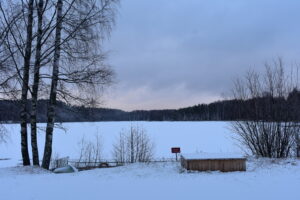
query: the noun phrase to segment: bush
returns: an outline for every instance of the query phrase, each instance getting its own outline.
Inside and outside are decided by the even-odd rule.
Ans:
[[[78,163],[80,163],[80,165],[87,166],[94,166],[98,164],[101,160],[102,154],[102,147],[101,138],[97,133],[92,140],[88,140],[83,136],[78,144],[79,148],[79,156]]]
[[[0,143],[5,143],[7,141],[8,137],[6,128],[1,124],[0,125]]]
[[[277,158],[282,158],[290,156],[295,152],[299,152],[299,133],[300,129],[299,122],[295,118],[295,114],[296,110],[293,105],[289,102],[289,96],[294,90],[298,90],[296,85],[292,82],[292,78],[285,75],[282,61],[279,59],[272,64],[273,65],[266,64],[266,72],[261,76],[257,73],[253,71],[248,72],[244,78],[236,81],[234,91],[233,89],[234,96],[240,103],[247,102],[245,105],[240,108],[240,113],[247,113],[249,117],[243,121],[237,121],[231,122],[232,130],[238,135],[238,139],[248,151],[257,156]]]
[[[127,162],[129,163],[142,162],[150,162],[153,157],[153,151],[154,147],[153,143],[147,134],[144,128],[137,126],[131,126],[129,130],[126,130],[120,133],[118,140],[117,141],[115,145],[114,143],[113,154],[114,160],[117,162],[123,163]]]

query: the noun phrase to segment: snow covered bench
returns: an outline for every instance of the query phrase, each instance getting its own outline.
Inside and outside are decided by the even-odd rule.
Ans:
[[[220,171],[224,172],[239,171],[246,171],[246,159],[245,157],[240,155],[224,154],[214,154],[203,153],[199,154],[191,154],[181,155],[181,166],[186,169],[188,170],[197,171]]]

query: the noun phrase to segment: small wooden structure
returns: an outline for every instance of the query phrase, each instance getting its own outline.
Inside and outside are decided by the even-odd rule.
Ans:
[[[225,155],[217,154],[206,154],[202,153],[204,154],[199,154],[181,155],[181,166],[186,169],[188,170],[195,171],[219,171],[223,172],[242,171],[246,171],[246,158],[242,156],[233,155],[229,155],[223,154]]]

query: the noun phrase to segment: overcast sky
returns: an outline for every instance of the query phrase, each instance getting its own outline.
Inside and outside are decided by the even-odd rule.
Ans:
[[[234,78],[245,73],[250,68],[262,70],[264,62],[269,61],[279,56],[283,58],[286,64],[300,63],[300,0],[150,0],[121,0],[121,5],[117,18],[117,22],[110,39],[106,44],[106,49],[110,51],[109,62],[117,73],[117,82],[105,95],[105,107],[118,108],[126,110],[145,109],[178,108],[203,103],[207,103],[222,98],[223,94],[229,93]]]

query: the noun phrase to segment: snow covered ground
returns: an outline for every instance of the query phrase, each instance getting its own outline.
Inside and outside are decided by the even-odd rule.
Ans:
[[[56,129],[54,134],[53,149],[53,155],[58,155],[62,157],[68,156],[72,158],[78,158],[79,154],[79,149],[78,144],[83,135],[87,139],[93,140],[96,134],[100,135],[102,139],[103,158],[107,159],[111,158],[112,147],[121,131],[125,129],[129,129],[131,125],[135,126],[137,125],[144,128],[155,143],[155,158],[166,158],[175,157],[171,153],[171,147],[181,147],[182,153],[195,153],[199,152],[216,153],[241,153],[241,151],[232,137],[234,136],[228,128],[228,124],[224,122],[93,122],[88,122],[84,123],[64,123],[63,126],[66,130]],[[0,158],[10,158],[10,160],[4,161],[0,161],[0,167],[11,166],[15,166],[21,158],[20,145],[20,128],[19,124],[7,124],[6,127],[10,134],[10,138],[7,144],[0,144]],[[44,141],[44,133],[40,130],[38,135],[39,149],[42,156]],[[45,124],[40,124],[41,129]]]
[[[11,134],[8,143],[0,146],[0,158],[12,158],[8,160],[0,161],[0,199],[7,200],[56,200],[67,199],[78,200],[111,199],[141,199],[146,200],[165,199],[200,199],[261,200],[286,200],[300,200],[299,188],[300,184],[300,161],[292,159],[275,160],[267,159],[248,159],[246,172],[232,172],[228,173],[214,172],[187,172],[182,170],[178,164],[173,162],[128,165],[121,167],[91,170],[68,174],[54,174],[39,168],[31,167],[15,167],[21,157],[20,150],[19,125],[5,125]],[[156,157],[171,157],[170,148],[177,145],[182,148],[183,153],[195,153],[203,151],[209,153],[242,153],[228,128],[228,124],[221,122],[137,122],[144,127],[156,143]],[[63,125],[68,129],[66,133],[61,130],[57,130],[54,136],[54,152],[62,156],[77,157],[77,144],[83,134],[92,139],[94,134],[100,134],[103,139],[103,157],[110,157],[113,144],[119,132],[123,129],[129,128],[131,124],[138,124],[134,122],[100,122],[96,123],[67,123]],[[39,144],[41,150],[44,142],[44,134],[39,132]]]
[[[102,169],[98,169],[69,174],[53,174],[43,170],[31,167],[12,167],[0,169],[0,187],[1,199],[6,200],[15,200],[19,199],[28,200],[53,200],[70,199],[74,200],[113,199],[138,199],[149,200],[172,199],[176,200],[189,199],[207,199],[212,200],[216,199],[245,200],[300,200],[299,188],[300,182],[300,162],[295,160],[287,160],[275,161],[267,160],[251,160],[247,162],[248,168],[247,172],[232,172],[228,173],[214,172],[189,173],[181,171],[178,163],[133,164],[121,167]]]

